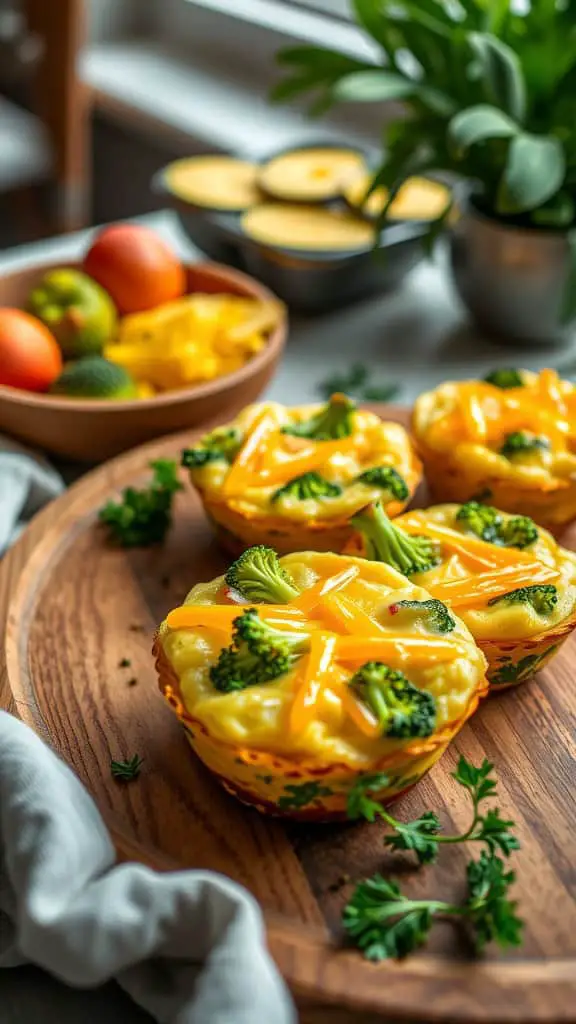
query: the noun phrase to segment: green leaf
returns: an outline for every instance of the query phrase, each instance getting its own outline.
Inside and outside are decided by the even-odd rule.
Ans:
[[[563,148],[559,140],[552,136],[534,135],[523,133],[513,138],[510,144],[504,174],[499,185],[496,204],[497,212],[503,214],[516,214],[532,210],[542,205],[559,190],[564,180],[566,165]]]
[[[569,260],[569,268],[567,278],[565,284],[561,315],[562,324],[570,323],[576,316],[576,229],[568,232],[567,238],[569,250],[568,256]]]
[[[509,138],[515,136],[520,130],[517,124],[506,114],[497,108],[489,105],[480,104],[463,110],[454,116],[448,126],[448,141],[461,156],[473,145],[491,138]]]
[[[518,55],[513,49],[491,34],[472,32],[468,38],[472,49],[481,64],[486,91],[492,101],[518,121],[523,121],[526,113],[526,89],[522,67]]]
[[[416,86],[413,82],[394,72],[374,70],[372,71],[360,71],[347,75],[336,84],[333,90],[335,98],[342,101],[375,102],[404,98],[413,94]]]
[[[574,201],[569,193],[563,191],[554,196],[550,202],[532,212],[531,218],[532,222],[538,226],[556,228],[567,227],[573,224],[576,214],[576,207]]]

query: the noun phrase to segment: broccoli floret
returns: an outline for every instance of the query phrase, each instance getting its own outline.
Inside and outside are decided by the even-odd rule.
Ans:
[[[242,443],[242,437],[238,429],[222,427],[216,429],[202,438],[198,447],[183,450],[181,458],[182,467],[195,469],[200,468],[210,462],[219,461],[231,462],[238,453]]]
[[[492,371],[484,377],[484,381],[492,385],[501,389],[507,389],[524,386],[524,381],[519,370],[512,368],[500,368]]]
[[[546,616],[551,614],[558,600],[558,595],[556,587],[552,585],[533,585],[517,589],[489,600],[488,607],[503,602],[507,604],[525,603],[531,605],[538,615]]]
[[[345,394],[337,393],[332,395],[326,406],[308,420],[281,428],[283,433],[319,441],[334,440],[349,437],[353,431],[353,414],[356,409],[356,404]]]
[[[530,517],[521,515],[510,518],[503,522],[499,530],[499,539],[502,546],[511,547],[522,549],[532,544],[537,541],[539,535],[536,525]]]
[[[505,520],[496,508],[479,504],[477,501],[470,501],[461,506],[456,516],[456,521],[463,523],[468,530],[485,541],[501,546],[523,548],[535,542],[538,538],[538,531],[534,522],[528,516],[518,516]]]
[[[439,563],[438,546],[427,537],[409,535],[392,523],[379,502],[365,508],[350,519],[352,526],[359,531],[364,541],[366,556],[369,560],[387,563],[406,576],[427,571]]]
[[[210,679],[215,688],[221,692],[232,692],[275,679],[289,671],[299,656],[309,648],[309,638],[307,634],[290,633],[275,629],[259,618],[257,609],[253,608],[242,613],[234,622],[234,627],[232,644],[220,652],[218,661],[210,670]]]
[[[395,615],[404,611],[411,613],[416,618],[423,618],[427,626],[434,631],[440,633],[450,632],[455,629],[456,623],[445,605],[439,599],[429,599],[424,601],[410,600],[402,600],[388,606],[389,615]]]
[[[436,723],[436,701],[433,695],[416,687],[400,672],[380,662],[372,661],[363,665],[350,681],[350,685],[357,695],[370,707],[382,728],[382,735],[400,739],[431,736],[434,731]]]
[[[481,504],[477,501],[471,500],[461,506],[456,515],[456,521],[463,523],[468,530],[483,540],[492,543],[498,543],[499,530],[502,524],[502,516],[495,508]]]
[[[521,456],[532,453],[539,450],[550,448],[550,443],[547,438],[533,434],[527,431],[516,431],[506,435],[503,443],[498,453],[510,460],[517,456]]]
[[[248,549],[230,566],[225,578],[227,585],[248,602],[261,603],[287,603],[295,598],[299,592],[291,577],[281,566],[276,552],[271,548],[264,545],[257,545]]]
[[[403,477],[391,466],[383,465],[385,466],[374,467],[367,470],[358,476],[357,480],[369,486],[379,487],[388,492],[394,499],[402,501],[409,497],[409,489]]]
[[[275,503],[286,496],[292,497],[298,500],[314,499],[339,496],[342,492],[342,488],[338,485],[325,480],[320,474],[314,471],[310,471],[292,479],[273,493],[270,503]]]

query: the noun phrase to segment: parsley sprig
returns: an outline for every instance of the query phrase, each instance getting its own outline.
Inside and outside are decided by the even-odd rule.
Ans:
[[[378,816],[394,829],[394,834],[385,836],[385,844],[392,849],[414,851],[420,864],[428,864],[436,862],[439,844],[452,844],[476,841],[485,843],[490,853],[499,853],[507,858],[512,851],[519,849],[519,841],[511,830],[515,822],[503,818],[498,808],[492,808],[483,813],[480,806],[485,800],[496,796],[496,781],[493,776],[493,766],[487,759],[477,768],[461,756],[453,777],[467,792],[472,804],[472,821],[464,832],[453,835],[441,835],[441,824],[437,815],[429,810],[419,818],[407,823],[398,822],[372,795],[384,789],[389,784],[385,773],[378,773],[362,776],[351,790],[348,801],[348,816],[353,819],[363,818],[373,822]]]
[[[385,773],[375,773],[361,777],[351,791],[348,800],[348,816],[353,819],[383,820],[395,831],[383,840],[391,849],[414,851],[420,864],[430,864],[437,859],[439,845],[477,841],[484,844],[478,860],[470,860],[466,868],[467,898],[459,905],[433,899],[413,900],[404,895],[396,882],[377,874],[358,885],[343,912],[343,927],[354,944],[360,948],[368,959],[402,958],[425,943],[435,920],[444,919],[460,921],[466,924],[477,952],[481,952],[486,944],[493,941],[502,947],[515,946],[521,944],[523,924],[516,912],[517,904],[508,895],[516,873],[506,870],[503,859],[520,845],[512,830],[514,822],[503,819],[497,807],[483,811],[482,805],[485,800],[496,796],[496,781],[493,775],[493,765],[485,759],[478,768],[461,757],[453,777],[465,789],[472,804],[472,820],[465,832],[454,835],[442,835],[439,817],[429,810],[412,822],[402,823],[391,816],[376,797],[390,783]]]
[[[348,935],[370,960],[377,961],[389,958],[401,958],[425,944],[435,919],[459,919],[466,922],[471,932],[476,951],[480,953],[488,942],[494,941],[503,948],[520,945],[523,925],[516,913],[517,904],[508,898],[508,891],[515,879],[514,871],[505,872],[503,860],[483,850],[479,859],[470,861],[467,867],[467,897],[462,906],[436,900],[412,900],[404,896],[396,883],[377,875],[358,885],[343,913],[343,926]]]
[[[124,762],[120,762],[113,760],[111,762],[111,773],[114,779],[120,782],[127,782],[132,781],[139,776],[143,760],[139,755],[134,755],[134,757]]]
[[[400,390],[400,384],[386,381],[373,383],[373,374],[371,369],[362,363],[355,363],[346,371],[334,374],[319,383],[317,389],[320,395],[327,401],[334,393],[343,393],[354,399],[362,401],[387,402],[397,396]]]
[[[172,521],[172,503],[174,494],[184,487],[178,479],[178,469],[175,460],[160,459],[151,462],[150,467],[153,471],[153,477],[149,486],[140,490],[130,487],[125,489],[119,502],[110,501],[100,510],[99,521],[109,528],[111,538],[124,547],[146,546],[163,541]]]

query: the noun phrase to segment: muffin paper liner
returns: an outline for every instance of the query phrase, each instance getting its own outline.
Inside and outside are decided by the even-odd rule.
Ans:
[[[342,820],[347,818],[346,808],[349,791],[360,776],[366,772],[382,771],[388,775],[389,785],[377,795],[385,804],[416,784],[442,755],[453,738],[473,713],[488,687],[486,680],[478,687],[462,717],[428,739],[416,740],[403,749],[360,769],[341,763],[322,764],[316,760],[303,758],[295,759],[233,744],[211,736],[205,725],[186,710],[182,698],[178,677],[163,649],[161,639],[157,635],[153,649],[161,692],[181,722],[192,749],[228,792],[263,813],[292,819],[320,821]]]
[[[417,444],[418,453],[423,463],[432,503],[454,502],[463,503],[486,493],[488,502],[495,507],[510,513],[529,516],[537,523],[556,535],[570,522],[576,518],[576,480],[563,487],[548,490],[541,488],[521,486],[517,483],[488,475],[480,475],[453,459],[450,452],[440,452],[430,449],[418,439]]]
[[[490,684],[490,692],[498,691],[526,682],[538,671],[551,660],[576,627],[576,609],[571,616],[549,629],[527,638],[510,640],[502,639],[483,639],[475,641],[488,660],[487,678]]]

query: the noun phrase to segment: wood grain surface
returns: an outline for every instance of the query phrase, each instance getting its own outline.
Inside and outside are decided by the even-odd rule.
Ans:
[[[457,1022],[576,1022],[576,687],[576,649],[570,640],[550,666],[530,683],[487,700],[429,776],[394,806],[398,817],[407,820],[433,807],[449,828],[466,825],[469,810],[450,774],[460,752],[478,763],[485,755],[497,765],[501,812],[517,821],[523,849],[513,857],[518,876],[516,893],[526,925],[525,944],[507,956],[490,950],[482,961],[473,961],[466,937],[447,924],[436,927],[428,949],[402,963],[367,964],[356,952],[342,948],[339,917],[354,880],[376,871],[395,871],[409,894],[461,898],[467,850],[452,848],[435,866],[415,871],[411,859],[384,852],[380,825],[288,825],[260,816],[227,796],[192,755],[176,720],[159,695],[150,652],[153,629],[195,582],[213,577],[225,567],[191,487],[177,497],[175,523],[164,546],[127,552],[110,547],[97,524],[97,512],[107,498],[128,484],[142,485],[151,457],[176,456],[194,435],[174,435],[123,456],[86,476],[36,518],[27,532],[0,564],[0,621],[7,619],[4,650],[0,658],[0,703],[36,729],[76,771],[93,795],[115,839],[121,857],[141,860],[158,868],[203,867],[221,871],[250,888],[265,909],[271,950],[297,997],[306,1024],[396,1021]],[[137,753],[146,758],[139,781],[129,786],[119,786],[110,776],[110,761]],[[403,411],[387,409],[388,417],[403,420]]]

